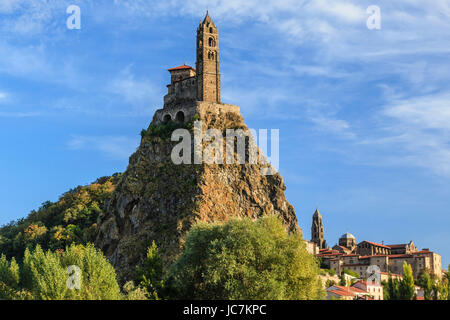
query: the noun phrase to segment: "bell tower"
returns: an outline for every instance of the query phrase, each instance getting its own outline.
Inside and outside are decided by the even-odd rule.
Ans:
[[[197,99],[200,101],[204,101],[220,103],[220,80],[219,57],[219,38],[218,29],[212,20],[207,10],[207,13],[203,21],[199,26],[197,30],[197,55],[196,60],[197,93]]]
[[[313,216],[313,221],[311,231],[311,242],[312,242],[316,243],[320,250],[321,249],[325,249],[328,247],[326,242],[324,238],[324,230],[323,226],[322,217],[317,208]]]

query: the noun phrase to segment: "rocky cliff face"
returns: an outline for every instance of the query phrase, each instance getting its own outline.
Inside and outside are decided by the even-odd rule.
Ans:
[[[184,236],[191,226],[198,221],[212,222],[217,221],[227,221],[230,217],[247,217],[256,218],[266,214],[276,214],[280,216],[289,230],[301,232],[293,208],[286,199],[284,193],[285,187],[282,177],[278,174],[262,176],[260,164],[237,164],[229,165],[187,164],[175,165],[171,159],[172,148],[179,142],[172,142],[170,138],[172,130],[179,126],[172,123],[155,125],[155,120],[147,130],[142,132],[142,140],[139,148],[130,158],[129,165],[118,184],[104,214],[99,217],[96,245],[100,247],[116,268],[122,280],[129,277],[144,254],[148,245],[154,240],[162,251],[167,266],[178,256]],[[200,112],[195,118],[202,121],[204,131],[209,128],[216,128],[224,132],[228,128],[246,128],[240,113],[211,109]],[[192,120],[182,126],[193,132]]]

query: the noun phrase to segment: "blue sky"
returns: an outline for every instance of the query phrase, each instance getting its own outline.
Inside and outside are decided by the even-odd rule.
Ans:
[[[389,243],[403,243],[413,239],[420,248],[428,248],[442,254],[445,267],[450,261],[450,199],[450,0],[359,1],[355,0],[218,1],[74,0],[0,0],[0,142],[3,150],[0,159],[0,224],[22,217],[47,200],[57,201],[59,195],[75,186],[90,183],[98,177],[126,170],[129,155],[138,147],[140,130],[147,127],[156,109],[161,107],[169,77],[167,69],[185,63],[195,66],[195,31],[207,8],[220,29],[222,101],[239,105],[249,128],[280,128],[280,171],[286,182],[288,199],[294,206],[305,236],[309,239],[312,214],[317,206],[324,216],[326,239],[333,246],[341,233],[352,232],[358,239]],[[81,6],[82,30],[68,30],[66,9],[70,4]],[[381,9],[381,30],[368,30],[366,7],[377,4]]]

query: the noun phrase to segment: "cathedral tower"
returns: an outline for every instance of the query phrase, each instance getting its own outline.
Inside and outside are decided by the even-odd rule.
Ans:
[[[218,29],[207,12],[206,16],[203,21],[199,26],[197,30],[197,60],[196,64],[197,80],[197,100],[202,101],[220,103],[220,81],[219,58],[219,38]]]
[[[324,238],[324,230],[323,226],[322,217],[317,208],[313,216],[313,218],[311,232],[311,242],[312,242],[316,243],[319,247],[319,249],[325,249],[327,248],[327,244]]]

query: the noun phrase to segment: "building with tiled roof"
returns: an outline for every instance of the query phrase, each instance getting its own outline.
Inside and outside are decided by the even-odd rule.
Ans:
[[[359,281],[352,286],[348,286],[333,285],[326,289],[327,295],[328,300],[336,299],[345,300],[383,300],[383,287],[374,283],[361,282]]]
[[[413,241],[402,244],[387,244],[374,242],[366,240],[356,244],[356,237],[352,234],[347,232],[339,238],[339,244],[337,244],[331,249],[321,249],[316,256],[321,260],[321,268],[332,269],[339,275],[346,269],[356,272],[363,280],[371,275],[373,272],[367,269],[371,266],[377,266],[381,275],[382,280],[387,280],[389,273],[396,275],[392,277],[401,277],[403,273],[403,263],[405,262],[411,265],[414,277],[417,278],[423,270],[427,269],[439,277],[443,275],[441,259],[440,255],[427,249],[418,250]]]

